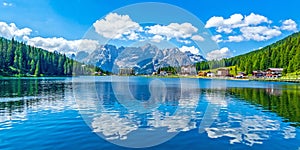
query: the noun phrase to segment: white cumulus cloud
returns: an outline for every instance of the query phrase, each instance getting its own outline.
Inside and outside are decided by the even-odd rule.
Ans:
[[[234,25],[241,24],[244,17],[240,14],[234,14],[230,16],[230,18],[224,20],[224,24],[227,25]]]
[[[274,26],[272,21],[265,16],[253,13],[249,13],[251,14],[244,16],[240,14],[233,14],[228,18],[224,18],[220,16],[214,16],[209,19],[206,23],[205,28],[215,28],[216,33],[223,33],[223,37],[219,34],[212,37],[213,40],[217,42],[239,42],[252,40],[257,41],[265,41],[281,35],[283,30],[292,31],[297,31],[297,25],[294,20],[290,19],[283,21],[281,27]]]
[[[179,42],[186,44],[190,44],[192,42],[189,40],[176,40]]]
[[[219,50],[214,50],[208,53],[207,56],[207,60],[219,60],[223,58],[227,58],[232,56],[232,54],[228,47],[224,47]]]
[[[260,15],[252,13],[249,15],[244,17],[243,15],[239,14],[234,14],[229,17],[231,18],[225,19],[224,18],[219,16],[219,17],[214,16],[209,19],[206,23],[205,28],[210,28],[215,27],[217,32],[221,33],[222,32],[226,33],[230,33],[236,28],[244,27],[252,25],[258,25],[262,23],[273,23],[267,17]]]
[[[99,43],[97,41],[93,40],[86,39],[76,40],[67,40],[61,37],[59,38],[55,37],[51,38],[35,37],[34,38],[30,38],[27,42],[27,44],[44,49],[52,52],[55,51],[61,52],[64,53],[75,53],[79,51],[85,51],[90,52],[97,49],[99,47]]]
[[[282,24],[281,29],[284,30],[293,31],[297,31],[297,25],[295,21],[291,19],[289,19],[282,22]]]
[[[205,28],[210,28],[215,27],[217,32],[221,33],[222,32],[227,33],[231,33],[233,28],[236,28],[243,25],[243,19],[244,17],[240,14],[234,14],[229,17],[231,18],[225,19],[222,17],[217,17],[215,16],[210,18],[206,23]]]
[[[192,40],[197,41],[204,41],[204,38],[201,36],[199,35],[195,35],[191,37]]]
[[[50,38],[36,37],[30,37],[32,30],[29,28],[19,28],[13,23],[8,24],[5,22],[0,22],[0,36],[5,38],[10,39],[14,37],[19,38],[19,40],[22,40],[28,44],[33,46],[47,50],[51,52],[56,51],[64,53],[75,53],[82,50],[85,51],[91,51],[96,50],[99,46],[99,45],[98,41],[86,39],[72,40],[68,40],[61,37],[60,38],[54,37]]]
[[[10,39],[14,37],[22,38],[23,39],[25,37],[29,36],[31,34],[32,30],[28,28],[24,28],[20,29],[13,23],[8,24],[5,22],[0,22],[0,36]]]
[[[133,32],[132,32],[126,37],[130,40],[135,40],[139,38],[139,35],[137,33]]]
[[[142,27],[137,23],[133,21],[132,20],[128,15],[120,15],[116,13],[109,13],[104,19],[98,20],[93,24],[93,28],[94,27],[96,32],[106,38],[111,39],[121,39],[125,37],[126,37],[131,40],[136,39],[138,38],[138,34],[137,36],[136,32],[142,31]]]
[[[227,42],[240,42],[244,40],[244,37],[240,35],[236,35],[238,36],[228,36],[228,38]]]
[[[256,26],[254,27],[244,27],[240,29],[241,32],[244,38],[247,40],[263,41],[268,40],[274,37],[281,35],[282,33],[279,29],[275,28],[268,27],[264,26]]]
[[[223,25],[224,19],[223,17],[214,16],[210,18],[206,23],[205,28],[218,27]]]
[[[183,39],[190,38],[199,30],[191,24],[189,23],[184,23],[180,24],[176,23],[170,23],[170,24],[165,26],[161,25],[157,25],[151,26],[146,27],[147,31],[146,32],[151,34],[164,36],[169,40],[173,38],[179,39],[181,38]]]
[[[222,39],[222,35],[218,34],[213,36],[212,35],[211,39],[216,42],[219,43],[223,41]]]
[[[152,37],[152,41],[158,43],[165,39],[163,36],[159,35],[155,35]]]
[[[12,3],[4,2],[1,4],[4,6],[13,6],[13,4]]]
[[[127,15],[122,15],[115,13],[110,13],[102,19],[96,21],[93,25],[95,32],[104,37],[109,39],[134,40],[139,40],[147,38],[154,42],[159,42],[162,40],[168,40],[175,39],[181,43],[190,44],[191,40],[200,41],[204,41],[203,37],[197,34],[198,28],[194,26],[189,22],[179,23],[172,23],[165,25],[158,24],[144,27],[139,24],[135,22]]]
[[[193,46],[189,47],[185,46],[182,46],[182,47],[178,49],[182,52],[191,52],[193,54],[199,54],[199,49]]]
[[[245,17],[244,21],[246,25],[257,25],[263,23],[269,23],[269,24],[273,22],[266,17],[258,14],[251,13],[251,14]]]

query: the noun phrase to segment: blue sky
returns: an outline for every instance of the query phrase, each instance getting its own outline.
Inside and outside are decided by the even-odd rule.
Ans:
[[[299,12],[300,1],[296,0],[211,0],[191,0],[187,1],[177,0],[163,0],[157,1],[153,0],[150,2],[158,2],[171,4],[182,8],[190,12],[202,21],[205,29],[210,31],[215,40],[219,35],[218,47],[210,56],[230,57],[248,52],[270,44],[299,30],[300,17]],[[30,44],[44,48],[53,49],[71,49],[80,47],[79,41],[98,19],[102,18],[117,9],[127,5],[150,1],[124,0],[113,0],[108,2],[107,0],[76,0],[72,1],[54,0],[0,0],[0,20],[2,27],[0,35],[6,37],[22,35],[20,39],[26,41]],[[3,30],[14,28],[9,23],[14,23],[16,27],[14,34],[10,34]],[[137,10],[136,14],[143,17],[143,10]],[[133,22],[137,22],[134,17],[128,15]],[[38,42],[48,42],[48,47],[41,47],[46,44]],[[183,23],[175,19],[174,23],[178,22],[180,26]],[[192,47],[194,44],[190,44],[185,47]],[[193,25],[199,29],[202,27]],[[154,33],[163,36],[162,33]],[[88,43],[93,43],[93,41],[88,41]],[[127,14],[118,14],[122,16]],[[62,41],[63,44],[57,44]],[[181,48],[184,44],[180,44]],[[199,49],[204,49],[200,46]]]

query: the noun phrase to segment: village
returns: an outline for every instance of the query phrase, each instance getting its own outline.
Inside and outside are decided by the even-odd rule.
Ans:
[[[267,70],[263,71],[259,70],[253,71],[251,75],[247,75],[247,74],[243,72],[239,72],[235,75],[231,74],[231,68],[221,68],[215,69],[212,71],[198,71],[197,73],[195,66],[191,65],[187,65],[189,66],[182,66],[176,69],[177,70],[176,72],[172,71],[162,70],[159,69],[158,71],[152,73],[152,76],[159,76],[163,77],[172,76],[189,76],[194,77],[196,76],[206,78],[232,78],[239,79],[260,78],[278,78],[282,77],[282,74],[284,69],[282,68],[268,68]],[[118,75],[124,76],[133,75],[137,75],[134,70],[133,68],[120,68],[119,71]]]
[[[254,70],[250,76],[249,77],[246,73],[242,72],[237,73],[237,75],[233,76],[235,75],[230,74],[230,69],[228,68],[220,68],[213,72],[209,71],[207,72],[203,71],[199,71],[198,74],[198,76],[205,77],[220,77],[224,78],[225,77],[241,79],[256,78],[278,78],[282,77],[282,74],[284,69],[282,68],[268,68],[267,70],[263,71],[259,70],[255,71]]]

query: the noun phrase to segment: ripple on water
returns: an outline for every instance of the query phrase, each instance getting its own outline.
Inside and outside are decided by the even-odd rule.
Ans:
[[[300,149],[299,144],[295,143],[299,140],[299,124],[297,113],[299,109],[298,98],[299,93],[291,91],[287,91],[265,90],[271,86],[259,82],[251,83],[252,85],[257,83],[262,89],[248,89],[243,85],[238,82],[227,82],[232,88],[237,84],[239,88],[235,90],[227,89],[218,89],[218,91],[202,89],[198,91],[198,95],[199,101],[191,101],[187,98],[181,103],[176,99],[178,95],[178,90],[175,85],[170,85],[169,93],[167,101],[161,102],[160,107],[144,114],[140,114],[136,111],[128,110],[114,99],[109,84],[105,78],[105,82],[99,82],[99,92],[98,97],[101,101],[89,95],[93,90],[83,82],[78,82],[76,86],[82,86],[81,90],[82,94],[82,101],[74,101],[70,81],[58,81],[60,82],[44,81],[36,84],[39,90],[36,95],[23,86],[18,86],[24,88],[25,94],[16,94],[15,96],[5,97],[6,94],[0,92],[0,149],[5,149],[9,148],[16,149],[53,149],[54,147],[58,149],[110,149],[119,148],[99,137],[95,133],[102,133],[110,140],[119,139],[125,141],[129,138],[131,133],[136,131],[141,128],[150,129],[147,131],[154,131],[158,128],[166,128],[165,132],[182,132],[166,143],[153,147],[159,149],[164,149],[172,147],[174,149],[182,149],[188,147],[192,149],[209,148],[222,148],[226,149],[231,148],[251,148],[258,149],[267,147],[271,148],[283,146],[288,149]],[[205,128],[206,133],[200,134],[198,129],[208,105],[215,106],[220,109],[220,113],[213,113],[211,117],[216,118],[211,126]],[[187,112],[181,110],[180,116],[174,116],[179,105],[188,106],[195,103],[198,107],[195,110]],[[139,89],[138,87],[144,84],[145,79],[139,81],[137,77],[135,86]],[[85,114],[91,118],[90,122],[84,122],[83,117]],[[27,81],[19,83],[29,82],[35,86],[35,82]],[[219,93],[225,93],[226,97],[222,97]],[[9,81],[10,84],[20,84]],[[278,88],[282,83],[273,87]],[[79,109],[84,114],[79,114]],[[135,93],[138,97],[140,93]],[[4,90],[6,93],[10,90]]]

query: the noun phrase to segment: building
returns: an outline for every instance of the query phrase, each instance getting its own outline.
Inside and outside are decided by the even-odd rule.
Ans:
[[[133,68],[120,68],[119,71],[119,75],[134,75],[134,71]]]
[[[182,66],[180,72],[181,75],[196,75],[197,74],[195,66],[191,65],[186,65],[188,66]]]
[[[253,71],[252,74],[252,76],[257,78],[261,78],[266,76],[266,72],[260,71]]]
[[[215,73],[209,71],[208,73],[207,71],[207,77],[215,77]]]
[[[246,73],[242,72],[239,72],[236,77],[237,78],[243,78],[247,77]]]
[[[199,71],[198,74],[198,76],[206,77],[207,76],[207,72],[201,71]]]
[[[94,75],[99,75],[100,76],[104,74],[100,71],[96,72],[95,71]]]
[[[160,71],[159,75],[162,76],[167,76],[169,74],[165,71]]]
[[[217,72],[216,76],[222,76],[220,77],[230,76],[229,69],[227,68],[221,68],[217,70]]]
[[[282,68],[268,68],[266,71],[266,77],[271,78],[277,78],[282,76],[282,73],[284,69]]]

